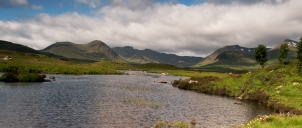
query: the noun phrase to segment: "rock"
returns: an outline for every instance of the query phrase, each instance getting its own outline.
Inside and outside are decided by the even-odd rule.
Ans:
[[[43,73],[39,74],[38,74],[40,78],[44,78],[42,79],[46,78],[46,75]]]
[[[242,102],[236,102],[233,104],[242,105]]]
[[[190,79],[189,84],[194,83],[198,83],[198,81],[195,81],[191,80]]]
[[[162,76],[169,76],[169,73],[161,73]]]
[[[124,75],[131,75],[131,73],[124,73]]]
[[[281,84],[280,86],[278,86],[275,88],[276,90],[282,88]]]
[[[242,100],[242,97],[238,97],[235,99],[239,100]]]
[[[197,120],[193,119],[192,118],[191,123],[194,127],[196,125],[196,121]]]
[[[295,85],[299,84],[299,82],[293,82],[293,85]]]

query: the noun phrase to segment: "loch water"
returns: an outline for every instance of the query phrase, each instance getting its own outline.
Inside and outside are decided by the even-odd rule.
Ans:
[[[256,103],[248,101],[242,101],[242,105],[233,104],[238,100],[233,98],[209,95],[178,89],[169,84],[172,80],[183,78],[178,76],[161,76],[157,74],[142,74],[139,72],[132,71],[130,75],[54,75],[57,81],[38,83],[8,83],[0,82],[0,127],[6,128],[37,127],[53,127],[58,128],[62,127],[89,128],[93,128],[97,127],[104,128],[148,128],[153,127],[154,123],[159,120],[168,121],[183,121],[190,123],[191,119],[195,119],[198,127],[206,128],[227,127],[233,124],[241,124],[258,115],[271,114],[272,110],[265,106],[261,106]],[[155,81],[166,80],[168,84],[162,84]]]

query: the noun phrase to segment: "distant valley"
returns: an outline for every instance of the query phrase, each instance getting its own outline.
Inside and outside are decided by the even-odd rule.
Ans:
[[[125,60],[130,63],[140,63],[138,64],[147,63],[151,63],[149,62],[156,63],[162,63],[174,65],[180,67],[189,67],[198,63],[204,59],[201,57],[180,56],[178,56],[174,54],[169,54],[157,52],[150,49],[140,50],[132,48],[134,47],[127,46],[125,47],[116,47],[112,49],[118,54]]]

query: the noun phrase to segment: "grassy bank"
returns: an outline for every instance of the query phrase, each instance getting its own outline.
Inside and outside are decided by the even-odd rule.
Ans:
[[[4,74],[0,77],[0,81],[9,82],[41,82],[45,81],[44,78],[47,77],[43,74],[31,73],[26,72],[22,72],[12,71],[14,72],[9,72]]]
[[[246,128],[301,128],[302,124],[302,117],[300,116],[288,114],[278,114],[278,115],[260,116],[257,117],[253,119],[246,124],[241,126],[237,126],[237,127]]]
[[[254,100],[261,104],[265,104],[270,107],[274,109],[276,112],[281,113],[297,114],[300,115],[302,114],[302,78],[297,69],[298,61],[292,61],[288,64],[284,65],[278,64],[272,65],[262,70],[243,74],[218,73],[214,72],[203,72],[191,70],[186,70],[166,65],[161,68],[162,66],[154,64],[142,65],[141,64],[139,68],[153,72],[161,73],[162,72],[167,72],[171,75],[186,76],[191,78],[184,80],[178,80],[174,81],[173,85],[181,89],[190,90],[202,93],[220,95],[235,97],[239,99]],[[286,124],[285,120],[294,120],[292,121],[298,120],[302,122],[302,116],[286,117],[286,119],[282,116],[278,115],[273,116],[281,120],[284,124],[284,128]],[[258,127],[266,127],[273,126],[274,124],[261,123]],[[300,125],[295,125],[292,127],[300,127]],[[249,126],[245,125],[244,128]]]
[[[281,64],[271,66],[263,70],[251,73],[245,74],[225,74],[225,76],[221,75],[213,75],[198,77],[192,77],[186,80],[179,80],[174,82],[174,86],[176,86],[181,89],[192,90],[203,93],[223,95],[237,97],[244,99],[257,101],[260,103],[266,104],[274,109],[278,112],[288,112],[298,114],[302,114],[302,92],[302,80],[300,75],[297,71],[297,62],[292,62],[287,65],[279,65]]]
[[[0,50],[0,57],[9,56],[13,59],[7,60],[0,60],[0,71],[3,72],[9,72],[18,70],[19,71],[31,73],[40,73],[40,72],[44,73],[55,74],[55,73],[60,74],[122,74],[119,70],[127,70],[132,69],[134,68],[130,65],[125,63],[113,62],[102,61],[93,63],[81,62],[74,62],[66,60],[64,60],[56,58],[52,58],[44,55],[38,54],[33,54],[23,53],[8,51]]]

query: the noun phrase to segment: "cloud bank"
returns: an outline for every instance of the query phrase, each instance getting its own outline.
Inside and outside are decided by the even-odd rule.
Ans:
[[[42,10],[43,8],[43,6],[39,5],[32,5],[26,0],[0,0],[0,7],[5,8],[13,8],[17,7],[28,8],[36,10]]]
[[[40,14],[31,19],[26,19],[14,21],[0,21],[0,39],[23,44],[38,49],[42,49],[58,41],[70,41],[76,43],[87,43],[93,40],[100,40],[112,47],[121,46],[132,46],[139,49],[144,49],[146,48],[168,53],[175,53],[179,55],[184,55],[205,56],[213,52],[218,48],[228,45],[238,44],[247,47],[255,47],[259,44],[264,44],[268,46],[273,46],[287,38],[297,40],[302,34],[302,7],[301,9],[302,1],[298,0],[290,0],[286,1],[270,0],[271,1],[276,1],[275,3],[264,1],[251,4],[223,3],[217,4],[220,0],[210,0],[203,4],[188,6],[172,3],[150,3],[150,1],[140,2],[133,4],[126,3],[120,0],[114,0],[113,3],[107,5],[94,11],[95,17],[73,13],[66,13],[59,15]],[[78,0],[84,2],[87,0]]]

